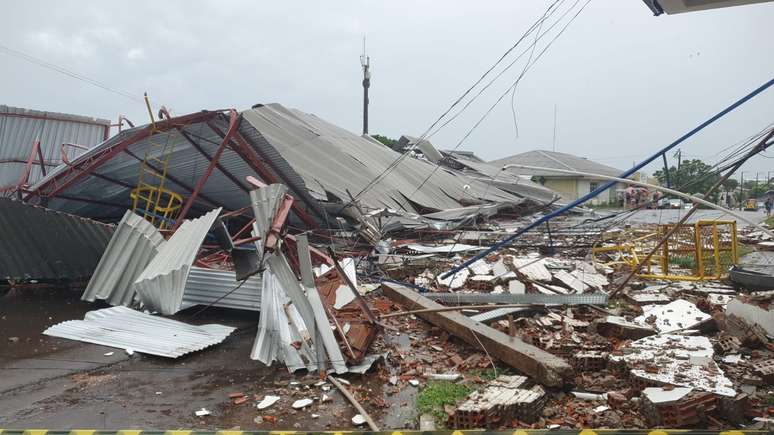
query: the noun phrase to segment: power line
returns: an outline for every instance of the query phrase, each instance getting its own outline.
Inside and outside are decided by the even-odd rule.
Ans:
[[[542,50],[532,62],[531,64],[528,64],[515,80],[510,87],[506,89],[494,103],[483,115],[468,131],[455,146],[451,151],[456,151],[464,142],[489,115],[508,93],[518,85],[526,73],[543,55],[564,32],[569,26],[592,0],[587,0],[578,10],[566,24]],[[425,185],[428,180],[435,174],[440,167],[438,164],[408,198],[410,198]],[[577,0],[571,8],[575,6],[580,0]]]
[[[417,143],[419,143],[427,138],[429,133],[474,89],[530,34],[535,30],[543,18],[541,17],[526,30],[519,38],[484,74],[448,107],[427,129],[419,138]],[[350,205],[366,192],[372,188],[393,170],[409,155],[410,149],[398,157],[351,199],[347,205]],[[566,0],[555,0],[548,8],[543,17],[559,3]]]
[[[0,50],[8,54],[45,68],[47,68],[62,74],[89,84],[124,97],[136,102],[144,103],[143,99],[128,92],[113,88],[106,84],[68,69],[32,56],[25,53],[8,47],[4,45],[0,44]]]

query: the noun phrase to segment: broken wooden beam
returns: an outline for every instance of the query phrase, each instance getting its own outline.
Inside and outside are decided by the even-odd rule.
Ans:
[[[490,355],[513,367],[546,386],[558,387],[571,382],[574,375],[572,367],[563,359],[485,325],[474,321],[458,312],[423,312],[416,315],[462,339],[476,348],[483,346]],[[443,306],[406,287],[391,283],[382,282],[382,290],[384,295],[408,309],[437,309]]]

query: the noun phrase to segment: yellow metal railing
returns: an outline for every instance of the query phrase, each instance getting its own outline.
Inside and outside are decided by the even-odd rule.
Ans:
[[[146,149],[140,168],[137,186],[129,193],[132,200],[132,211],[143,217],[160,229],[166,229],[173,226],[174,220],[179,212],[184,199],[178,194],[165,187],[169,165],[170,158],[174,150],[174,142],[169,131],[162,131],[158,129],[146,93],[145,98],[146,105],[151,122],[151,131],[148,139],[149,145]],[[165,136],[166,139],[163,144],[155,139],[157,134]]]
[[[684,224],[668,238],[657,253],[653,255],[648,263],[640,266],[639,278],[694,281],[716,279],[720,279],[726,276],[729,268],[738,261],[736,230],[736,221],[705,221],[701,220],[693,224]],[[622,266],[636,267],[647,254],[655,248],[657,240],[662,238],[674,225],[660,225],[656,232],[643,237],[627,239],[626,235],[620,238],[621,243],[592,248],[592,257],[595,263],[601,263],[609,267]]]

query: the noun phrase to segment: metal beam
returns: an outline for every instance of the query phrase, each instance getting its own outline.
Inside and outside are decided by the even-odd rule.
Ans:
[[[186,139],[194,148],[198,150],[201,155],[205,157],[208,161],[212,161],[213,157],[206,152],[185,130],[181,126],[178,130],[182,137]],[[228,178],[238,187],[245,192],[249,192],[249,189],[241,183],[237,177],[227,170],[218,162],[215,167],[224,175]]]
[[[168,173],[166,178],[186,190],[190,193],[193,192],[193,187],[171,175]],[[198,195],[212,205],[223,208],[225,210],[229,210],[226,206],[214,200],[203,194]],[[124,152],[137,160],[141,162],[144,160],[135,154],[127,149]],[[160,169],[155,166],[151,164],[146,162],[146,163],[150,168],[158,173],[163,173]]]
[[[269,171],[264,166],[264,161],[254,152],[253,148],[249,146],[247,142],[237,130],[231,139],[232,148],[258,175],[262,179],[270,184],[280,182],[279,178]],[[317,228],[318,226],[315,220],[294,200],[293,207],[294,213],[306,224],[308,228]],[[216,133],[222,137],[224,137],[223,131],[211,121],[206,124]],[[290,188],[292,187],[286,181],[284,184]],[[296,197],[302,197],[297,194]]]
[[[210,160],[210,162],[204,173],[199,179],[194,189],[178,216],[172,230],[176,230],[182,223],[191,207],[196,199],[207,180],[214,170],[231,137],[235,133],[239,116],[235,109],[229,110],[229,128],[223,139],[223,141]]]
[[[424,312],[417,315],[427,321],[462,339],[475,348],[480,349],[523,373],[532,377],[537,381],[549,387],[559,387],[572,382],[574,375],[572,367],[563,359],[490,327],[476,322],[457,312]],[[443,306],[404,286],[383,282],[382,289],[385,296],[407,309],[443,309]]]
[[[220,112],[208,112],[204,111],[162,121],[156,123],[156,130],[149,124],[110,147],[106,147],[76,162],[61,173],[43,183],[35,190],[28,193],[23,200],[28,201],[35,197],[54,197],[93,172],[96,169],[127,149],[131,145],[146,139],[158,130],[164,131],[180,125],[206,121],[215,117]]]

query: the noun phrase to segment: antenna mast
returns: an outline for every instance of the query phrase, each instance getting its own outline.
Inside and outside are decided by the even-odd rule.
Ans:
[[[368,134],[368,107],[369,103],[368,90],[370,86],[370,57],[366,53],[366,39],[364,35],[363,40],[363,53],[360,57],[361,64],[363,71],[363,79],[362,83],[363,89],[363,133],[364,135]]]

